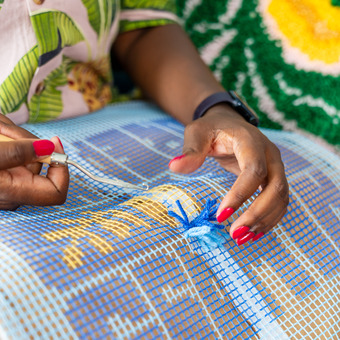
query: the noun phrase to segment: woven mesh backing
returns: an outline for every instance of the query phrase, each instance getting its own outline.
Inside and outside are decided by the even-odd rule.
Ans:
[[[189,176],[181,176],[170,173],[167,167],[169,160],[181,153],[183,127],[151,105],[138,102],[109,107],[100,112],[71,120],[25,126],[44,139],[59,135],[68,155],[98,175],[113,176],[135,183],[148,182],[151,188],[148,192],[125,191],[91,181],[75,168],[70,168],[71,182],[67,202],[61,207],[22,207],[14,212],[0,212],[0,335],[5,339],[262,339],[339,339],[340,294],[339,273],[340,256],[339,245],[340,188],[339,158],[300,136],[285,132],[263,131],[281,149],[290,185],[290,204],[288,212],[280,224],[257,242],[238,247],[232,239],[214,251],[204,252],[196,241],[188,241],[174,219],[168,215],[168,210],[178,211],[175,201],[179,199],[190,219],[198,215],[208,198],[222,199],[236,178],[222,169],[210,158],[196,173]],[[251,203],[253,197],[225,224],[226,228]]]

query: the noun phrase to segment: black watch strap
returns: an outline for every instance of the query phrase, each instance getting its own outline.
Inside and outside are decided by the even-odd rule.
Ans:
[[[215,93],[209,96],[200,103],[196,109],[194,113],[193,120],[195,120],[201,117],[212,107],[218,104],[223,103],[227,103],[247,121],[253,125],[258,126],[259,121],[257,116],[253,110],[244,102],[240,99],[238,95],[233,91],[228,91],[222,92]]]

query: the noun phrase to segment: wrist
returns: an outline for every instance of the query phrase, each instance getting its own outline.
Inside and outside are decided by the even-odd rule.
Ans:
[[[211,95],[206,98],[199,104],[194,112],[193,116],[193,120],[198,119],[206,115],[206,112],[217,105],[223,104],[227,104],[231,109],[239,115],[246,121],[251,124],[257,127],[259,122],[258,116],[238,94],[234,91],[226,91],[224,92],[218,92]]]
[[[215,105],[207,110],[203,116],[199,119],[206,119],[210,120],[214,118],[215,117],[222,117],[229,120],[238,121],[242,123],[246,122],[246,120],[235,110],[227,104],[225,103],[221,103]]]

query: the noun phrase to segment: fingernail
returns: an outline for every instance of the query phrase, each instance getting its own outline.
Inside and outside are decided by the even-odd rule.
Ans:
[[[256,235],[255,236],[252,240],[253,242],[256,241],[264,235],[264,234],[265,233],[261,232]]]
[[[38,140],[33,142],[33,146],[35,151],[35,154],[40,157],[40,156],[44,156],[51,155],[53,152],[55,148],[55,146],[52,141],[46,140]]]
[[[64,151],[64,149],[63,145],[59,137],[57,136],[55,137],[59,140],[58,141]]]
[[[178,156],[174,158],[169,162],[168,167],[170,167],[170,165],[173,161],[181,159],[186,156],[185,155],[185,154]]]
[[[239,246],[247,242],[252,239],[255,235],[255,233],[251,232],[246,233],[243,237],[236,239],[237,246],[238,244]]]
[[[216,217],[216,218],[219,223],[223,222],[224,221],[228,218],[235,212],[233,208],[229,207],[225,209]]]
[[[241,226],[234,230],[233,235],[232,233],[232,238],[235,239],[239,238],[246,234],[249,230],[250,228],[246,226]]]

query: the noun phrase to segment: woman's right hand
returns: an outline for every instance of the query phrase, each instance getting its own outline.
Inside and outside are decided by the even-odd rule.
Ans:
[[[38,161],[53,152],[64,153],[61,143],[58,137],[54,137],[50,140],[41,140],[26,130],[17,126],[8,118],[0,114],[0,134],[15,139],[11,141],[0,142],[0,210],[13,210],[22,205],[31,205],[42,206],[63,204],[66,200],[69,182],[69,174],[66,166],[49,166],[46,176],[39,175],[41,169],[41,165]]]

